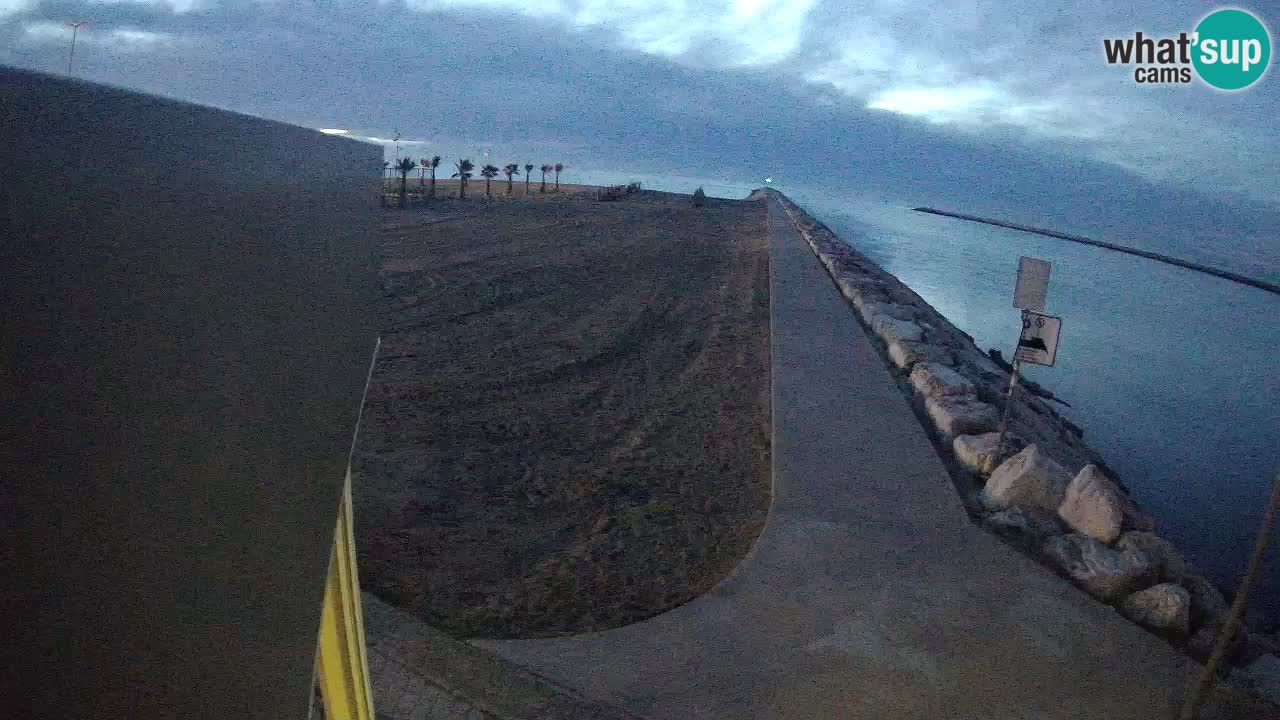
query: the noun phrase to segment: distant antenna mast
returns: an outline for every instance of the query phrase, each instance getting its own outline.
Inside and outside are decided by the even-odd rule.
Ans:
[[[74,53],[77,34],[79,28],[88,25],[90,21],[78,21],[66,23],[66,27],[71,28],[73,33],[70,45],[67,73],[69,75],[72,73],[74,57]]]

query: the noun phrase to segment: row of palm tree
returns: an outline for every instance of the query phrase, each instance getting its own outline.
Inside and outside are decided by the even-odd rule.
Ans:
[[[394,165],[383,163],[400,174],[400,207],[406,205],[408,177],[416,168],[419,172],[420,186],[425,186],[426,172],[430,171],[430,185],[429,196],[434,199],[436,195],[436,170],[441,162],[441,156],[434,156],[415,163],[412,158],[406,157],[400,158]],[[492,197],[491,180],[501,172],[507,175],[507,195],[513,195],[513,177],[519,174],[521,168],[519,164],[509,163],[501,169],[488,163],[480,169],[480,174],[486,180],[486,196]],[[455,163],[456,172],[450,177],[459,179],[459,199],[465,199],[466,188],[475,168],[471,160],[463,158]],[[561,163],[540,165],[541,181],[540,192],[545,194],[547,190],[547,172],[554,172],[554,193],[560,190],[559,176],[566,166]],[[533,164],[524,164],[526,194],[529,194],[530,174],[534,168]]]

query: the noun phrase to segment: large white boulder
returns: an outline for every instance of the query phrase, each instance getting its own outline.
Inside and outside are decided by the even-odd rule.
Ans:
[[[864,292],[864,301],[860,303],[856,301],[854,303],[863,322],[874,329],[877,314],[876,310],[882,305],[887,305],[887,298],[883,295],[881,290],[877,289],[874,293],[870,291]]]
[[[1119,537],[1123,518],[1124,495],[1116,485],[1104,475],[1095,464],[1087,464],[1067,485],[1063,500],[1057,511],[1060,517],[1075,530],[1110,544]]]
[[[872,315],[869,324],[876,335],[880,337],[888,344],[898,340],[918,341],[922,340],[922,331],[920,327],[912,322],[885,315]]]
[[[1146,554],[1140,551],[1129,553],[1118,552],[1095,538],[1075,533],[1051,536],[1041,545],[1041,552],[1050,564],[1060,569],[1078,585],[1094,596],[1106,601],[1113,601],[1151,585],[1154,578],[1154,564]]]
[[[1134,593],[1126,598],[1120,606],[1121,613],[1135,622],[1154,630],[1185,635],[1189,632],[1190,622],[1190,595],[1187,590],[1179,585],[1165,582]]]
[[[845,271],[836,278],[836,282],[843,296],[852,302],[855,295],[864,296],[870,292],[875,294],[879,297],[883,297],[880,293],[878,284],[868,276]]]
[[[1185,577],[1194,573],[1194,569],[1173,544],[1152,532],[1135,530],[1126,532],[1116,541],[1115,546],[1118,551],[1142,550],[1152,557],[1157,566],[1161,579],[1168,582],[1181,583]]]
[[[998,420],[995,408],[970,397],[947,397],[943,398],[925,397],[925,409],[939,432],[946,437],[987,432],[995,428]]]
[[[952,442],[953,455],[959,464],[975,472],[985,474],[989,469],[994,468],[1013,454],[1008,446],[1011,445],[1010,439],[1006,438],[1006,447],[1001,455],[997,455],[999,438],[999,432],[990,432],[976,435],[957,435]]]
[[[884,285],[885,293],[891,298],[892,302],[903,305],[916,306],[920,306],[924,301],[916,294],[891,275],[886,275]]]
[[[867,286],[863,287],[853,288],[854,292],[845,296],[856,308],[858,317],[868,326],[872,325],[875,307],[881,304],[887,304],[888,300],[881,287],[874,287]]]
[[[872,304],[885,302],[888,298],[877,288],[868,287],[846,296],[850,302],[858,312],[860,318],[869,325],[871,316],[865,312],[866,307]]]
[[[923,342],[904,340],[896,340],[887,344],[889,357],[898,368],[909,368],[921,362],[929,362],[949,366],[954,363],[954,358],[950,350],[944,347]]]
[[[1036,507],[1055,513],[1064,498],[1066,488],[1071,479],[1070,475],[1056,462],[1040,451],[1037,445],[1032,444],[1003,462],[991,474],[982,493],[983,504],[992,509],[1005,509],[1012,506]]]
[[[914,366],[910,375],[910,381],[917,391],[923,395],[936,398],[955,397],[976,397],[976,391],[974,386],[971,382],[954,370],[941,364],[929,363],[921,363]]]

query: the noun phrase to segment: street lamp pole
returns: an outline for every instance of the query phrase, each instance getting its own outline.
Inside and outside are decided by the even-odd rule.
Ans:
[[[66,22],[66,26],[72,29],[73,33],[70,46],[67,72],[68,76],[72,73],[75,45],[77,34],[79,28],[88,24],[88,21]]]

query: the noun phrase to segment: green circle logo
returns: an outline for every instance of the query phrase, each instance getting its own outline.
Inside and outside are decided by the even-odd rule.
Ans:
[[[1208,14],[1196,27],[1192,62],[1200,77],[1211,86],[1224,90],[1236,90],[1248,87],[1264,75],[1269,64],[1271,45],[1269,33],[1261,21],[1251,13],[1238,9],[1221,9]]]

